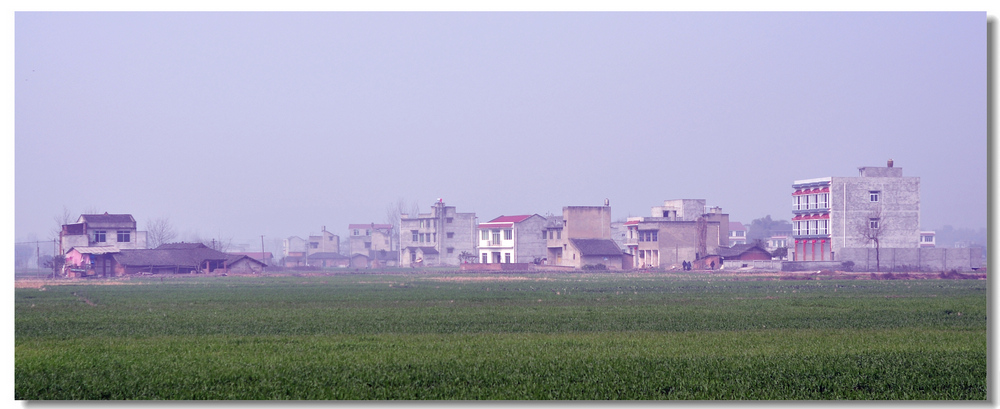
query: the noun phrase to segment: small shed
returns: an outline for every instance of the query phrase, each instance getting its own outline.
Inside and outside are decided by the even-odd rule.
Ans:
[[[71,278],[115,275],[115,271],[114,267],[115,263],[113,255],[120,252],[115,246],[78,246],[70,249],[65,255],[66,259],[64,270],[66,275]]]
[[[229,258],[226,260],[225,267],[228,272],[240,274],[257,274],[263,272],[266,266],[267,265],[252,257],[241,254],[231,254]]]

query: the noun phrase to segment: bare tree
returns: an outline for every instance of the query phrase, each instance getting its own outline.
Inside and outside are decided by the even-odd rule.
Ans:
[[[208,247],[221,252],[226,252],[230,251],[233,246],[233,241],[232,237],[228,237],[224,238],[220,234],[220,237],[202,241],[202,243]]]
[[[885,237],[891,228],[891,220],[887,220],[884,213],[880,207],[868,212],[868,217],[858,220],[855,229],[860,238],[866,245],[872,244],[876,251],[876,271],[880,271],[880,248],[881,242]]]
[[[59,239],[61,234],[63,225],[73,223],[72,214],[66,206],[63,206],[63,210],[61,214],[54,216],[53,219],[56,225],[52,232],[54,238]]]
[[[160,217],[147,221],[146,225],[147,235],[147,248],[155,248],[163,244],[168,243],[176,238],[177,234],[168,217]]]
[[[413,201],[409,206],[411,210],[407,214],[407,208],[408,206],[405,199],[401,197],[386,207],[386,223],[392,225],[393,232],[391,235],[391,249],[399,249],[398,236],[400,232],[400,218],[405,214],[411,217],[416,217],[419,212],[419,205],[417,201]]]
[[[386,211],[386,218],[385,222],[392,225],[394,231],[398,231],[401,216],[405,214],[407,205],[404,198],[400,197],[396,202],[387,206]]]
[[[411,204],[411,211],[409,215],[414,218],[418,216],[420,211],[420,207],[418,201],[414,200]]]

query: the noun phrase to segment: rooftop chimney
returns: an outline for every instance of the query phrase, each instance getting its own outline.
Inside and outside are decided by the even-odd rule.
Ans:
[[[887,167],[892,168],[893,166],[893,160],[891,159],[890,158],[887,162]]]

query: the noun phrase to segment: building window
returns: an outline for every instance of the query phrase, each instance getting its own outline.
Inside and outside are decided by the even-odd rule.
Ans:
[[[328,236],[328,240],[331,241],[333,241],[334,237],[335,236],[330,235],[332,236]]]
[[[869,192],[870,202],[879,202],[880,198],[880,191],[871,191]]]
[[[418,240],[418,232],[417,230],[413,230],[411,231],[412,235],[412,240],[413,242],[417,242]]]
[[[488,257],[487,253],[482,253],[481,255],[482,261],[480,261],[484,264],[488,264]]]
[[[419,242],[423,243],[424,241],[425,234],[424,233],[420,233],[418,234],[419,238]]]
[[[511,258],[510,253],[505,253],[505,263],[511,263]]]
[[[117,232],[117,241],[120,242],[130,242],[130,231],[124,231],[120,230],[118,231]]]
[[[878,229],[879,227],[879,219],[877,218],[870,218],[869,221],[869,227],[872,229]]]
[[[366,229],[365,232],[366,232],[366,236],[370,236],[371,235],[371,231],[370,229]]]
[[[447,253],[449,254],[453,254],[454,250],[454,248],[452,247],[448,247],[447,249]]]
[[[371,242],[365,242],[364,244],[364,248],[369,249],[371,248]]]
[[[552,231],[548,231],[548,239],[553,239],[553,233]]]
[[[651,233],[651,237],[652,241],[656,242],[658,239],[658,231],[652,231]]]
[[[452,217],[448,217],[447,219],[446,217],[446,223],[451,223],[453,222],[453,218]]]
[[[448,239],[449,237],[449,239],[454,237],[454,232],[447,232],[446,235]]]
[[[557,235],[556,239],[561,239],[561,230],[557,230],[556,233],[556,237]]]
[[[356,236],[360,235],[359,234],[359,230],[358,229],[354,229],[353,231],[353,235]]]
[[[310,247],[314,249],[318,248],[318,242],[310,242]]]
[[[504,232],[504,239],[507,240],[512,240],[512,229],[505,229]]]
[[[433,239],[432,242],[436,242],[436,233],[432,233],[432,234],[431,238]]]
[[[102,230],[99,230],[94,232],[94,242],[106,242],[106,231]]]
[[[489,239],[489,235],[488,230],[481,230],[481,240],[487,240]]]

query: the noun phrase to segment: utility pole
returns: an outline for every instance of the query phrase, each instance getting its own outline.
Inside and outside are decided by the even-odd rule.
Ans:
[[[266,265],[266,257],[264,249],[264,235],[261,235],[261,255],[262,259],[261,260],[263,265],[262,270],[262,274]]]

